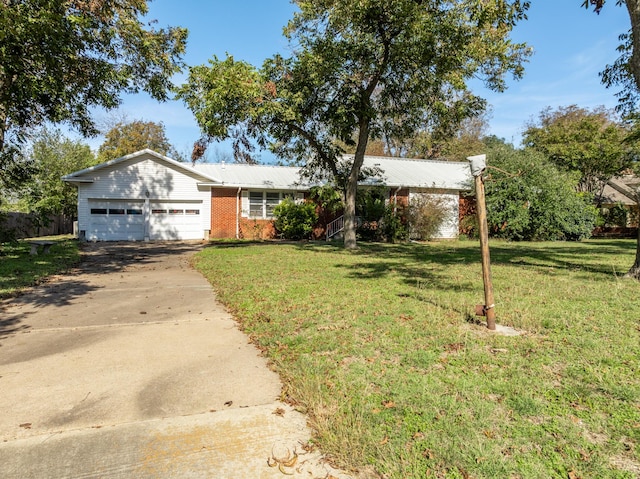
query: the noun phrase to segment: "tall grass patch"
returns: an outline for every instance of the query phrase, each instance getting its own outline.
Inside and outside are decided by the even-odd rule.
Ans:
[[[195,262],[256,344],[263,349],[284,381],[286,398],[310,416],[318,445],[343,467],[358,468],[369,464],[386,477],[516,478],[587,477],[634,478],[640,476],[640,302],[640,284],[620,277],[633,260],[634,242],[621,240],[577,243],[491,243],[497,322],[521,330],[521,336],[509,337],[491,333],[473,317],[474,305],[483,301],[479,246],[469,241],[418,244],[380,245],[364,244],[354,253],[327,243],[213,245],[198,255]]]

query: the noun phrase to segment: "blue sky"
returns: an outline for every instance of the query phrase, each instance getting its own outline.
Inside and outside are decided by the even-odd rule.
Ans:
[[[491,107],[490,132],[518,146],[525,123],[537,117],[538,113],[548,106],[555,108],[574,104],[588,108],[599,106],[614,107],[616,103],[615,90],[607,90],[600,82],[598,73],[617,58],[618,35],[629,30],[629,18],[625,8],[619,7],[611,0],[599,15],[580,7],[583,0],[533,0],[527,20],[520,23],[512,33],[513,41],[528,43],[535,51],[525,69],[525,77],[518,81],[508,78],[508,89],[503,93],[494,93],[478,87],[475,91],[488,100]],[[288,48],[282,32],[295,7],[287,0],[155,0],[150,3],[149,18],[158,20],[158,26],[178,25],[188,28],[190,32],[185,60],[188,65],[205,64],[214,54],[223,59],[226,53],[257,66],[277,51],[286,55]],[[157,103],[144,95],[126,96],[118,113],[130,120],[139,119],[164,122],[169,139],[179,151],[189,156],[193,142],[199,137],[199,131],[191,112],[180,102]],[[208,157],[212,162],[230,153],[230,147],[223,145],[211,145]],[[91,140],[92,147],[100,146],[102,138]],[[186,78],[186,73],[175,77],[178,83]],[[105,118],[110,114],[98,112],[96,116]],[[270,160],[267,154],[262,161]]]

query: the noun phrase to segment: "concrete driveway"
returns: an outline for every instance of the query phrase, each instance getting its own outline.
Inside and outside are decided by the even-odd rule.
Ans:
[[[190,256],[202,246],[195,243],[104,243],[86,244],[81,267],[23,295],[0,303],[0,478],[282,478],[284,474],[302,478],[349,477],[330,467],[317,451],[307,451],[310,434],[304,416],[277,400],[282,384],[231,317],[217,301],[209,283],[190,266]]]

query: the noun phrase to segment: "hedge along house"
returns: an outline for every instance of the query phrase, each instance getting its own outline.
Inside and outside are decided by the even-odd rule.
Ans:
[[[313,186],[300,177],[300,168],[265,165],[233,164],[202,164],[191,167],[150,150],[142,151],[67,175],[63,180],[78,187],[78,229],[80,238],[93,241],[184,240],[216,238],[235,238],[266,239],[275,237],[273,225],[273,208],[288,196],[301,202]],[[388,193],[388,199],[404,206],[416,195],[427,194],[441,195],[451,205],[450,216],[441,229],[439,236],[443,238],[455,238],[458,233],[458,204],[461,192],[471,190],[471,178],[468,163],[374,157],[366,157],[364,166],[380,170],[380,175],[363,183],[363,187],[383,185]]]

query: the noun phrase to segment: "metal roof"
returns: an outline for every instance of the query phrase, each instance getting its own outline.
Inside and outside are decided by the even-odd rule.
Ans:
[[[381,184],[392,187],[429,188],[457,190],[470,190],[472,182],[469,164],[465,162],[455,162],[428,160],[421,160],[366,156],[364,162],[363,167],[374,168],[380,170],[380,177],[366,180],[364,184]],[[300,178],[300,168],[280,166],[244,164],[232,164],[219,163],[215,164],[198,164],[194,169],[215,180],[210,186],[229,186],[249,188],[291,190],[308,190],[312,185],[308,180]],[[347,155],[344,159],[353,159]]]
[[[308,190],[311,185],[300,177],[300,168],[296,167],[246,164],[235,164],[218,163],[216,164],[196,164],[195,169],[205,175],[216,180],[210,186],[228,186],[248,188],[290,190]]]
[[[409,159],[385,157],[378,157],[366,156],[363,166],[380,168],[383,182],[386,186],[395,187],[429,188],[459,190],[471,190],[472,180],[469,163],[431,160]]]

